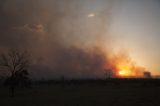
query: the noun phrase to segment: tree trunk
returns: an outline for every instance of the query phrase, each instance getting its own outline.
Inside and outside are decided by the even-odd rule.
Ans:
[[[15,87],[11,87],[10,90],[10,92],[12,99],[15,95]]]
[[[10,89],[11,97],[14,97],[15,91],[15,73],[13,69],[11,77],[11,81],[10,84],[11,82]]]

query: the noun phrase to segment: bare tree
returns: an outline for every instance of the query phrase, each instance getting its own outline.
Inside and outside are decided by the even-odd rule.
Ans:
[[[9,74],[9,76],[7,80],[6,81],[6,85],[8,85],[11,93],[12,98],[14,95],[15,89],[17,85],[22,84],[23,84],[22,82],[26,81],[28,79],[28,75],[29,75],[27,70],[29,66],[30,60],[30,56],[28,52],[26,51],[24,51],[16,49],[12,49],[5,53],[1,54],[0,59],[0,65],[2,69],[3,67],[3,70],[8,70]]]

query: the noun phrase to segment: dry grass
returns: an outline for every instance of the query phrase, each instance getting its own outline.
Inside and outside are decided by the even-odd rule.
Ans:
[[[107,85],[63,85],[65,86],[59,85],[36,85],[38,86],[34,86],[32,89],[24,90],[20,90],[16,91],[16,97],[12,98],[9,97],[9,94],[7,89],[3,88],[0,89],[0,106],[159,106],[160,104],[160,91],[159,93],[160,87],[151,87],[135,86],[131,86],[113,85],[115,86]]]

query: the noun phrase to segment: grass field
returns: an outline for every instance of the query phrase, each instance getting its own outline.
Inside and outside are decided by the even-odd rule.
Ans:
[[[0,106],[160,106],[160,87],[152,86],[148,86],[126,85],[116,85],[86,84],[65,85],[62,85],[58,84],[54,85],[41,84],[33,86],[33,88],[25,90],[23,89],[19,89],[17,90],[14,98],[11,98],[9,95],[8,89],[1,87],[0,90]]]

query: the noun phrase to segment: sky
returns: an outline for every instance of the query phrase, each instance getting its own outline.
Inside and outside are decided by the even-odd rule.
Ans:
[[[138,63],[136,64],[140,64],[143,66],[147,68],[145,69],[152,71],[152,73],[156,74],[160,74],[160,64],[159,66],[160,60],[160,41],[159,43],[160,37],[160,10],[160,1],[158,0],[124,0],[124,1],[120,9],[116,12],[113,20],[114,20],[112,27],[113,34],[117,40],[115,48],[126,48],[130,54],[133,59]]]
[[[12,48],[21,48],[26,49],[32,54],[31,72],[34,76],[38,76],[46,78],[59,77],[65,76],[74,78],[91,77],[104,77],[108,70],[112,70],[116,74],[120,71],[125,72],[125,74],[136,75],[145,71],[149,71],[155,75],[160,75],[160,51],[159,42],[160,38],[159,34],[160,30],[160,0],[86,0],[22,0],[0,0],[0,51],[2,52],[7,49]]]

